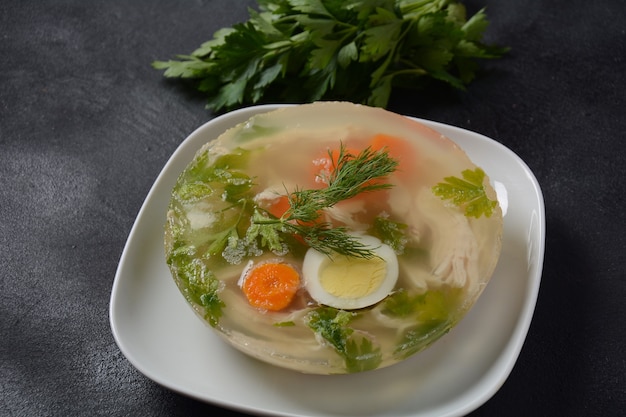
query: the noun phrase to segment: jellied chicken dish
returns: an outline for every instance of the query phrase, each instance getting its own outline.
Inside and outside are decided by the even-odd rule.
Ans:
[[[501,250],[502,214],[488,176],[452,140],[418,122],[382,109],[341,102],[323,102],[282,108],[255,116],[205,144],[181,174],[173,190],[165,223],[165,250],[167,263],[178,288],[198,316],[234,347],[262,361],[306,373],[325,374],[355,373],[393,365],[428,347],[457,324],[477,300],[494,271]]]

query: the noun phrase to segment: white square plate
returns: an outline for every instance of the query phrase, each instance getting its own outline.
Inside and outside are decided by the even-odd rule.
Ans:
[[[448,125],[415,119],[439,131],[460,145],[475,163],[489,174],[505,214],[502,255],[490,283],[468,315],[452,330],[428,349],[397,365],[360,374],[327,376],[302,374],[269,365],[243,355],[223,342],[211,329],[198,319],[179,292],[166,265],[163,246],[163,227],[171,191],[178,176],[201,146],[224,131],[257,113],[269,111],[281,106],[267,105],[241,109],[213,119],[192,133],[179,147],[165,166],[150,191],[139,213],[121,257],[113,286],[110,303],[110,322],[116,342],[131,364],[150,379],[168,388],[203,401],[251,414],[300,417],[356,416],[438,417],[464,415],[476,409],[494,395],[508,377],[520,352],[532,318],[540,284],[545,244],[545,212],[542,194],[536,179],[525,163],[506,147],[484,136]]]

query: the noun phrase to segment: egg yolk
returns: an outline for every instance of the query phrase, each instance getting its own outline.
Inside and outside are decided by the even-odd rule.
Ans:
[[[377,290],[383,282],[387,273],[387,264],[383,259],[376,257],[369,259],[339,256],[331,260],[326,260],[321,267],[319,273],[319,280],[320,284],[325,291],[334,296],[342,298],[358,298],[366,296]]]

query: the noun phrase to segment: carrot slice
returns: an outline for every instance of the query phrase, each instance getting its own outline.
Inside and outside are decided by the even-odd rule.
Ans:
[[[268,211],[277,218],[281,218],[287,211],[290,207],[289,198],[283,195],[273,200],[273,204],[270,206]]]
[[[379,133],[372,138],[371,143],[372,150],[379,150],[386,147],[389,154],[392,158],[397,158],[410,157],[415,154],[415,150],[407,140],[402,138],[381,133]]]
[[[273,311],[278,311],[287,307],[292,301],[300,285],[300,275],[293,267],[285,263],[263,263],[253,268],[245,278],[242,289],[250,304],[255,307]]]
[[[381,133],[379,133],[372,138],[370,147],[376,151],[385,148],[391,158],[398,160],[399,164],[396,173],[401,179],[409,179],[412,170],[417,160],[417,155],[415,150],[407,140],[397,137]]]

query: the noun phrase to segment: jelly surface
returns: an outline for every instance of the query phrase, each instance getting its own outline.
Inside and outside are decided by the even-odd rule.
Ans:
[[[260,360],[306,373],[337,374],[365,371],[395,364],[426,348],[450,330],[471,308],[489,281],[500,254],[503,215],[497,204],[489,215],[468,216],[464,208],[436,195],[432,189],[446,179],[478,168],[456,144],[436,131],[414,121],[385,110],[347,103],[326,102],[289,107],[258,115],[227,131],[202,147],[180,176],[172,192],[165,228],[165,251],[168,264],[178,288],[199,317],[234,347]],[[357,153],[382,141],[385,152],[399,161],[398,169],[385,179],[393,187],[344,200],[320,214],[323,220],[332,226],[393,241],[399,267],[399,276],[391,293],[374,305],[353,310],[334,308],[318,303],[302,285],[287,305],[275,311],[252,305],[241,288],[246,269],[264,263],[286,263],[300,273],[308,247],[305,241],[287,233],[281,236],[280,248],[269,248],[262,236],[248,242],[245,235],[252,225],[255,211],[274,218],[289,209],[284,197],[295,190],[324,188],[324,171],[332,168],[332,154],[341,147]],[[495,193],[486,175],[482,185],[488,198],[495,201]]]

